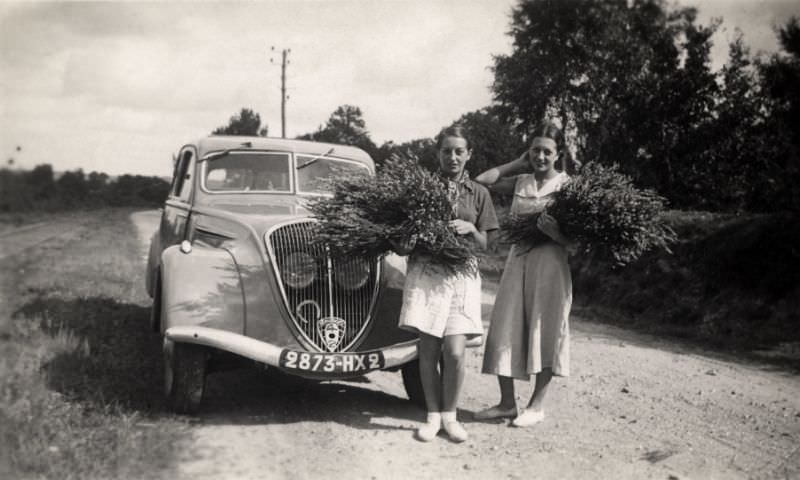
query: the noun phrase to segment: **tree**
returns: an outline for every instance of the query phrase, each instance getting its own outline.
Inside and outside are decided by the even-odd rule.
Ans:
[[[770,127],[775,136],[773,143],[779,150],[776,155],[776,163],[780,166],[778,176],[783,188],[778,187],[794,210],[800,209],[800,20],[796,17],[792,17],[777,32],[782,49],[779,53],[775,54],[765,63],[760,66],[764,88],[769,95],[771,119]]]
[[[573,0],[523,0],[512,12],[511,30],[513,53],[495,57],[493,90],[502,119],[514,124],[524,134],[545,117],[558,117],[574,139],[580,159],[608,164],[617,163],[643,185],[656,187],[676,203],[686,203],[687,189],[691,188],[693,151],[700,126],[712,120],[717,85],[709,60],[710,38],[717,27],[716,22],[707,27],[695,25],[696,11],[690,7],[668,10],[664,0],[615,0],[600,2]]]
[[[333,143],[355,146],[361,148],[371,155],[377,152],[377,147],[370,137],[360,107],[349,105],[341,105],[333,112],[324,126],[320,126],[317,131],[299,136],[297,137],[302,139]]]
[[[215,135],[231,135],[254,136],[260,136],[267,137],[268,129],[266,123],[262,129],[260,115],[252,110],[246,108],[242,108],[239,114],[230,117],[228,125],[219,127],[211,133]]]
[[[414,158],[418,159],[420,165],[434,171],[438,169],[437,160],[436,141],[431,138],[421,138],[411,140],[398,144],[392,142],[388,142],[381,146],[378,154],[374,157],[379,167],[383,164],[383,162],[393,154],[410,156]]]
[[[88,187],[83,169],[76,169],[78,170],[64,172],[56,182],[58,196],[64,206],[69,207],[87,205]]]

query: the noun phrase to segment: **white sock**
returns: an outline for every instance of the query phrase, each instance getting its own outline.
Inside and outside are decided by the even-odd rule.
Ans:
[[[441,418],[443,422],[453,422],[457,421],[456,415],[456,411],[451,411],[447,412],[441,412]]]
[[[439,412],[428,412],[427,415],[427,423],[437,425],[441,424],[442,419],[443,415]]]

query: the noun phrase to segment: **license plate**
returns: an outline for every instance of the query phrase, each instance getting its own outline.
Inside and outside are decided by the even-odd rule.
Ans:
[[[305,352],[283,349],[279,359],[279,366],[285,369],[306,372],[314,372],[335,374],[340,373],[354,373],[371,371],[384,368],[385,362],[383,352],[377,351],[358,353],[348,353],[332,354],[312,352]]]

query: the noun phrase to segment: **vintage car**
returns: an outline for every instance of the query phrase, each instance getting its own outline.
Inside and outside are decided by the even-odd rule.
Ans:
[[[172,409],[185,413],[196,411],[202,399],[206,375],[230,358],[247,359],[289,374],[316,379],[337,379],[359,376],[374,370],[401,370],[407,394],[413,402],[423,401],[417,365],[416,337],[397,328],[405,270],[405,259],[394,255],[376,258],[331,259],[324,246],[312,241],[313,221],[303,204],[311,198],[325,194],[333,173],[354,172],[374,174],[374,163],[367,153],[351,146],[261,137],[211,136],[182,147],[175,160],[174,175],[159,227],[151,239],[145,283],[153,302],[150,326],[164,337],[165,394]]]

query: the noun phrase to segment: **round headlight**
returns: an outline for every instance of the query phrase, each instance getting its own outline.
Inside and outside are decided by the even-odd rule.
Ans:
[[[334,275],[336,283],[341,287],[348,290],[354,290],[363,287],[368,280],[370,271],[369,265],[364,259],[353,259],[342,262],[334,266]]]
[[[315,280],[316,274],[316,262],[312,256],[303,252],[292,252],[286,256],[282,266],[282,277],[285,283],[290,287],[296,289],[301,289],[307,287]]]

